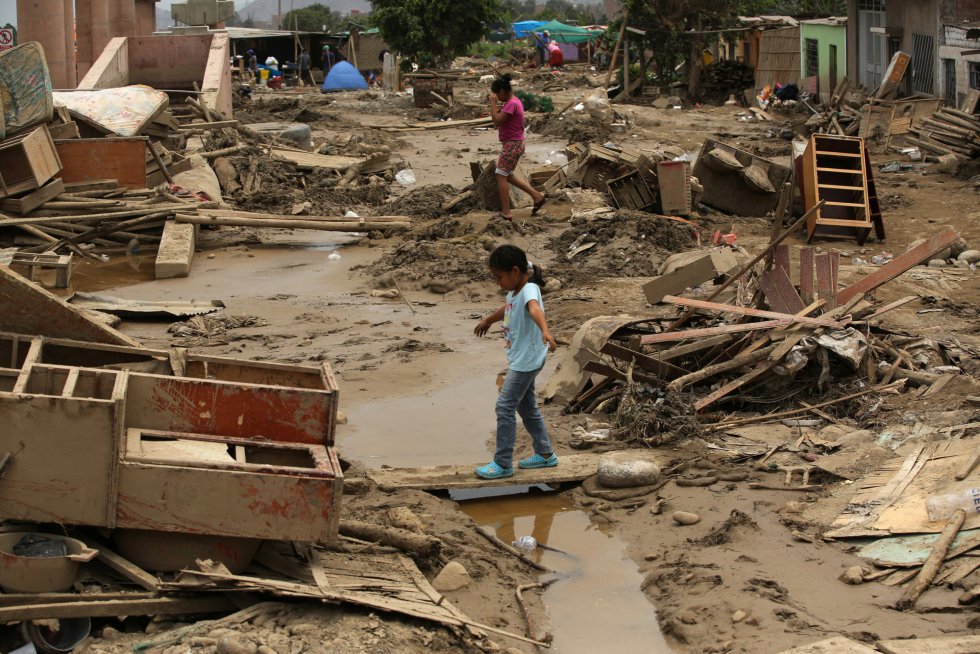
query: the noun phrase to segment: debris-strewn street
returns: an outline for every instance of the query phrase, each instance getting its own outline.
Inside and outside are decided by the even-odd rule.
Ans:
[[[645,31],[618,18],[607,27],[514,23],[510,55],[473,55],[402,69],[376,29],[331,33],[227,27],[115,38],[93,53],[79,47],[77,80],[34,39],[0,52],[0,602],[0,652],[299,654],[303,652],[690,652],[695,653],[980,652],[976,606],[980,577],[980,277],[980,90],[944,97],[906,87],[916,61],[899,50],[873,89],[836,71],[831,86],[822,78],[782,71],[777,44],[846,29],[844,18],[741,17],[739,25],[760,49],[750,62],[714,51],[742,43],[713,33],[696,67],[703,87],[694,100],[686,81],[655,86]],[[529,374],[531,391],[513,404],[523,420],[540,408],[557,465],[519,423],[512,469],[501,456],[508,393]],[[545,361],[539,373],[508,358],[526,328]],[[527,132],[514,168],[504,134],[517,99]],[[634,39],[632,67],[607,59]],[[563,39],[547,50],[534,49],[535,33]],[[173,6],[193,26],[198,2]],[[277,47],[307,59],[280,66]],[[963,42],[976,44],[980,29],[964,27]]]

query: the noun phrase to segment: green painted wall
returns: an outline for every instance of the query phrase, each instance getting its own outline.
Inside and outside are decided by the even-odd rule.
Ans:
[[[838,25],[814,24],[804,22],[800,24],[801,38],[801,77],[807,77],[806,39],[815,39],[818,44],[818,90],[821,100],[825,102],[829,100],[835,85],[847,74],[846,33],[846,25],[842,24]],[[836,46],[836,69],[837,73],[836,82],[831,80],[831,46]]]

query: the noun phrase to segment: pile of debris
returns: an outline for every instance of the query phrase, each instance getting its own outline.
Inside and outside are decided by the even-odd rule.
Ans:
[[[576,336],[568,360],[572,377],[558,375],[557,388],[567,382],[563,395],[574,409],[586,412],[601,411],[617,416],[618,438],[656,444],[679,433],[664,428],[661,412],[671,410],[674,421],[679,406],[691,432],[718,431],[737,426],[813,414],[826,419],[828,407],[839,405],[868,414],[874,406],[866,397],[894,391],[907,383],[927,387],[926,394],[936,393],[961,371],[961,359],[969,359],[973,353],[935,343],[925,345],[883,329],[875,321],[883,314],[916,299],[914,295],[875,309],[864,295],[950,247],[959,235],[949,227],[850,285],[838,291],[838,253],[816,254],[812,248],[801,248],[798,286],[791,281],[789,247],[780,243],[798,227],[792,226],[771,242],[770,247],[740,267],[728,251],[718,249],[683,255],[671,271],[643,286],[648,302],[682,308],[680,316],[654,319],[598,318],[585,325]],[[723,404],[738,410],[761,410],[763,414],[741,418],[705,412]],[[770,414],[769,406],[797,396],[806,397],[799,408]],[[712,281],[721,281],[713,290],[696,292],[694,299],[680,296],[687,289],[710,289]],[[735,292],[728,303],[713,301],[729,288]],[[833,387],[839,390],[831,400],[824,397]],[[693,320],[699,320],[695,326],[681,329]]]

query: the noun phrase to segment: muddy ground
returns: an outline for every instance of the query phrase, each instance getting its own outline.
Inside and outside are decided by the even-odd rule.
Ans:
[[[389,196],[312,194],[315,214],[352,210],[364,215],[411,214],[414,225],[407,233],[369,237],[230,228],[202,232],[192,274],[186,279],[153,282],[150,259],[120,260],[80,269],[74,277],[78,290],[110,289],[121,297],[151,299],[222,299],[229,314],[259,317],[263,325],[232,330],[206,343],[190,343],[195,350],[259,360],[330,363],[339,378],[345,424],[339,427],[338,446],[352,479],[368,468],[487,462],[493,437],[495,378],[506,365],[498,331],[476,340],[472,326],[503,301],[484,266],[489,249],[508,241],[522,247],[561,285],[545,296],[546,313],[561,344],[567,344],[582,322],[597,315],[650,314],[640,288],[665,257],[695,245],[692,232],[627,212],[604,224],[597,248],[568,260],[566,249],[586,228],[568,222],[572,213],[596,206],[589,194],[564,193],[535,218],[518,208],[514,224],[494,222],[486,211],[440,216],[439,204],[470,182],[469,161],[494,157],[495,132],[480,128],[388,134],[367,128],[437,114],[415,110],[408,96],[353,93],[272,100],[260,96],[242,111],[241,118],[309,121],[317,144],[348,144],[350,137],[391,146],[393,154],[410,165],[419,181],[412,187],[391,186]],[[957,606],[958,589],[934,588],[924,595],[916,613],[890,609],[903,590],[873,582],[848,586],[837,579],[846,568],[861,564],[846,542],[825,541],[820,536],[851,497],[853,484],[832,480],[823,494],[752,490],[742,481],[688,489],[671,483],[645,497],[646,505],[617,508],[579,488],[471,501],[414,491],[387,493],[368,488],[344,498],[345,515],[381,520],[386,508],[407,505],[450,547],[446,558],[462,561],[474,583],[446,596],[476,621],[521,633],[527,628],[514,596],[516,586],[533,582],[539,574],[491,547],[474,533],[476,524],[490,526],[506,540],[529,533],[558,550],[534,553],[561,579],[543,593],[528,593],[536,636],[551,635],[555,652],[774,652],[840,633],[862,641],[964,632],[978,628],[976,615]],[[243,638],[285,654],[334,650],[382,652],[476,650],[470,638],[435,627],[346,609],[297,606],[264,625],[233,628]],[[868,272],[850,261],[886,251],[900,253],[908,243],[949,223],[973,246],[980,245],[976,179],[924,171],[877,176],[889,236],[885,244],[821,241],[818,246],[841,250],[843,282]],[[789,143],[779,138],[780,123],[742,122],[733,107],[662,110],[641,106],[619,106],[625,124],[596,135],[641,150],[675,146],[694,152],[707,136],[772,157],[788,157]],[[886,324],[925,336],[954,337],[969,347],[978,347],[978,277],[969,269],[907,276],[879,291],[884,302],[915,292],[924,298],[887,315]],[[977,393],[973,379],[964,376],[933,399],[889,398],[879,415],[879,427],[925,422],[941,426],[971,421],[964,397]],[[675,470],[751,471],[751,462],[737,462],[706,439],[664,445]],[[694,219],[708,236],[717,229],[738,234],[738,244],[753,254],[769,236],[770,220],[727,216],[703,207]],[[589,126],[551,127],[528,134],[528,166],[557,160],[569,134],[580,135]],[[586,419],[552,403],[543,409],[559,456],[570,453],[569,437]],[[854,479],[900,454],[872,441],[854,445]],[[173,345],[166,324],[126,322],[121,329],[150,346]],[[250,210],[280,211],[299,196],[273,184],[247,205]],[[116,640],[93,638],[83,652],[125,652],[140,636],[123,634]],[[678,526],[669,516],[674,509],[695,512],[702,518],[693,526]],[[213,652],[223,633],[210,638],[172,651]],[[480,103],[483,89],[474,84],[457,91],[457,100]],[[558,108],[588,89],[572,89],[553,95]],[[408,301],[377,296],[397,282]],[[499,646],[532,652],[534,647],[494,636]],[[564,353],[563,346],[542,372],[541,386]],[[443,561],[418,561],[431,579]],[[661,513],[652,512],[657,496],[667,500]],[[786,451],[777,460],[791,464],[797,454]],[[940,312],[916,314],[924,306],[942,308]],[[517,454],[529,452],[525,435]]]

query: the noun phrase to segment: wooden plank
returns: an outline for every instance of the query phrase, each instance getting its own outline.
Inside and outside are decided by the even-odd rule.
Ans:
[[[783,243],[777,246],[774,250],[774,266],[777,268],[781,268],[785,273],[787,278],[791,279],[790,257],[788,244]]]
[[[188,598],[167,598],[124,600],[104,600],[33,604],[0,608],[0,622],[12,622],[41,619],[60,619],[86,617],[102,617],[156,615],[188,615],[229,611],[237,608],[226,598],[217,594],[216,596]],[[37,595],[36,599],[44,599],[45,595]]]
[[[107,548],[103,545],[99,544],[97,548],[99,552],[98,561],[99,561],[145,589],[149,591],[156,592],[159,587],[157,578],[113,551]]]
[[[942,636],[908,639],[884,640],[877,643],[878,649],[886,654],[973,654],[980,651],[980,635],[961,635],[957,636]]]
[[[836,294],[839,287],[839,269],[840,253],[835,250],[828,253],[830,258],[831,286],[832,291],[831,296],[827,298],[828,302],[826,306],[830,309],[836,308],[837,303],[836,298]]]
[[[925,242],[900,255],[874,272],[837,293],[837,303],[840,304],[848,301],[855,296],[869,293],[898,276],[950,246],[959,236],[958,232],[949,226]]]
[[[84,182],[109,178],[116,179],[121,187],[132,189],[139,189],[147,187],[146,153],[146,137],[124,138],[76,139],[57,141],[55,145],[62,164],[61,178],[67,183]]]
[[[35,594],[37,593],[0,593],[0,607],[11,607],[31,605],[56,604],[69,603],[82,601],[89,602],[119,600],[135,601],[155,599],[158,597],[153,593],[132,591],[134,592],[125,592],[87,593],[83,595],[73,592]]]
[[[688,371],[668,362],[655,358],[616,344],[609,341],[600,351],[605,354],[626,362],[632,362],[638,367],[665,379],[669,379],[689,373]]]
[[[776,311],[788,314],[797,314],[805,308],[805,304],[793,286],[784,268],[777,266],[763,274],[758,281],[760,287],[770,307]]]
[[[655,352],[655,358],[663,361],[667,361],[718,346],[727,344],[734,340],[735,336],[730,334],[721,334],[716,336],[703,337],[691,343],[676,346]]]
[[[641,344],[647,344],[671,342],[715,336],[762,330],[767,330],[786,326],[792,324],[792,318],[787,319],[725,325],[715,327],[683,330],[642,336],[640,340]]]
[[[959,108],[960,111],[971,115],[975,114],[980,103],[980,90],[976,89],[970,89],[965,93],[964,98]]]
[[[70,121],[65,123],[56,125],[49,125],[49,131],[53,139],[75,139],[80,138],[80,135],[78,125],[75,121]]]
[[[369,477],[383,490],[412,489],[429,490],[475,488],[535,484],[553,484],[581,480],[597,473],[600,453],[578,453],[559,457],[557,467],[525,470],[516,468],[514,477],[494,480],[488,480],[477,478],[473,471],[478,464],[456,465],[402,469],[387,468],[370,470]],[[646,457],[661,457],[663,466],[668,463],[668,454],[641,448],[637,452]]]
[[[737,306],[672,296],[666,296],[663,301],[671,304],[698,309],[702,309],[720,312],[789,321],[807,325],[827,327],[838,329],[843,326],[839,321],[822,318],[815,318],[804,316],[796,316],[784,313]]]
[[[829,305],[834,305],[836,298],[832,281],[832,266],[829,253],[815,255],[816,278],[817,284],[817,296],[821,299],[826,299]]]
[[[811,247],[800,247],[800,289],[801,297],[804,302],[812,302],[815,297],[814,262],[814,249]]]
[[[300,169],[319,169],[344,171],[354,166],[364,164],[368,160],[363,158],[326,155],[322,155],[310,152],[292,150],[287,148],[271,147],[270,152],[273,156],[282,158],[292,162]]]
[[[26,195],[16,198],[6,198],[0,202],[0,210],[12,212],[23,215],[39,207],[50,200],[65,192],[65,186],[63,180],[59,178],[49,182],[42,187]]]

